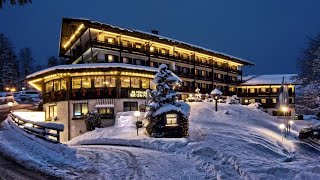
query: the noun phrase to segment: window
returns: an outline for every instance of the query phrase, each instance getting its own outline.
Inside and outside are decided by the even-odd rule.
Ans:
[[[138,43],[136,43],[135,46],[137,49],[141,49],[142,47],[142,45]]]
[[[67,86],[66,79],[61,79],[61,90],[66,90],[67,88]]]
[[[249,91],[251,93],[255,93],[255,89],[254,88],[250,88]]]
[[[261,93],[266,93],[266,88],[261,88]]]
[[[53,86],[54,91],[59,91],[60,89],[60,80],[54,80],[54,88]]]
[[[80,89],[81,87],[81,77],[73,77],[72,80],[72,89]]]
[[[129,58],[125,57],[123,57],[123,63],[129,64]]]
[[[115,42],[114,38],[107,38],[107,41],[109,44],[113,44]]]
[[[137,111],[138,109],[138,103],[136,102],[124,102],[124,109],[123,107],[124,112],[129,111]]]
[[[105,82],[103,83],[107,86],[105,87],[116,87],[116,78],[113,76],[106,76],[105,78]]]
[[[129,43],[129,41],[122,41],[122,46],[127,47],[128,47]]]
[[[188,81],[184,81],[183,84],[183,86],[187,87],[191,85],[190,84]]]
[[[277,99],[275,98],[273,98],[272,101],[272,103],[276,104],[277,103]]]
[[[95,88],[99,88],[104,87],[104,76],[97,76],[95,77],[94,78],[94,86]]]
[[[201,86],[201,88],[206,89],[207,87],[208,86],[204,83],[202,83]]]
[[[140,88],[140,79],[136,77],[131,77],[131,87],[134,88]]]
[[[121,87],[129,88],[130,86],[130,77],[123,77],[119,78],[121,79]]]
[[[150,80],[150,88],[152,89],[156,89],[156,87],[155,83],[152,82],[152,80]]]
[[[142,86],[143,89],[145,89],[149,88],[150,83],[149,79],[143,78],[141,78]]]
[[[78,104],[74,104],[74,114],[72,115],[77,116],[82,116],[87,114],[88,112],[88,104],[86,103],[76,103]]]
[[[266,99],[261,99],[261,103],[264,104],[266,103]]]
[[[52,118],[57,116],[57,106],[55,105],[51,106],[49,106],[48,109],[48,118]]]
[[[137,59],[135,61],[136,66],[137,65],[141,65],[142,64],[141,60]]]
[[[53,81],[49,81],[51,82],[47,82],[45,85],[46,93],[52,92],[53,90]]]
[[[113,62],[114,60],[114,56],[112,55],[106,55],[106,58],[107,62]]]
[[[82,88],[91,88],[91,77],[82,77]]]
[[[103,116],[100,117],[105,118],[113,118],[114,116],[114,108],[99,108],[98,111],[99,114]]]
[[[277,88],[272,88],[272,93],[277,93]]]
[[[155,47],[153,46],[150,47],[150,52],[154,52],[155,51]]]
[[[167,121],[166,126],[178,126],[177,118],[177,114],[166,114],[166,123]]]

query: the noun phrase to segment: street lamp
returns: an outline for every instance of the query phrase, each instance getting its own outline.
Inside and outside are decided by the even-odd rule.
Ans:
[[[218,104],[217,101],[220,97],[222,94],[222,92],[218,89],[216,88],[209,94],[213,95],[215,102],[215,111],[218,111],[218,106],[217,108]]]
[[[136,124],[137,134],[138,136],[138,119],[140,115],[140,112],[139,111],[135,111],[134,113],[134,117],[135,115],[137,119]]]
[[[10,109],[10,113],[11,111],[11,107],[13,106],[13,102],[8,102],[8,105]]]

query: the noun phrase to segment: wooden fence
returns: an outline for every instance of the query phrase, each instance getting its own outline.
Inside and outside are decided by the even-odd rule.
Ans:
[[[60,124],[53,123],[37,122],[32,121],[24,119],[12,113],[8,114],[11,118],[13,123],[14,123],[20,128],[26,132],[40,138],[53,143],[60,143],[60,132],[64,130],[64,125]]]

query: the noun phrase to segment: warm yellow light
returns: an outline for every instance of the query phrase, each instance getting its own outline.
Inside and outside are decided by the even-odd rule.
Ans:
[[[7,86],[6,91],[9,91],[10,88],[9,89]]]
[[[14,106],[13,105],[13,102],[9,102],[8,105],[10,107]]]
[[[288,107],[284,106],[283,106],[281,110],[284,112],[287,112],[288,111]]]
[[[285,127],[285,125],[284,124],[280,124],[279,127],[282,131]]]
[[[140,112],[139,111],[135,111],[134,114],[134,116],[137,116],[135,117],[140,116]]]
[[[81,29],[85,28],[84,27],[84,24],[81,24],[76,31],[70,38],[64,46],[65,49],[71,42],[75,37],[75,35],[79,33]]]
[[[108,43],[114,43],[114,39],[112,38],[108,38]]]
[[[151,53],[152,52],[156,49],[152,46],[150,48]]]
[[[12,87],[11,92],[15,92],[16,90],[17,89],[13,88]]]

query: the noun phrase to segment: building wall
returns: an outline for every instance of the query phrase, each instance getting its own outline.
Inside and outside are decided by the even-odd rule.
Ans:
[[[65,142],[69,140],[68,138],[69,136],[69,129],[70,131],[70,137],[71,139],[80,135],[86,132],[86,127],[85,123],[84,118],[80,119],[73,119],[73,114],[74,112],[73,107],[73,103],[77,102],[75,101],[59,101],[61,102],[52,103],[48,103],[44,104],[44,108],[47,118],[48,110],[49,106],[54,105],[58,106],[57,107],[57,120],[51,122],[54,123],[63,124],[64,126],[64,131],[60,133],[60,138],[61,142]],[[123,108],[124,102],[136,102],[138,103],[138,107],[142,104],[146,104],[146,99],[142,99],[124,98],[122,99],[115,99],[114,104],[114,115],[115,117],[118,112],[123,112],[124,110]],[[88,111],[91,111],[96,109],[97,99],[91,99],[89,100],[80,100],[83,101],[87,101],[88,103]],[[113,125],[114,125],[114,120],[103,120],[102,125],[108,126]],[[68,111],[68,107],[69,109],[69,114]],[[69,124],[70,122],[70,126],[69,128]],[[68,106],[69,103],[69,108]]]

